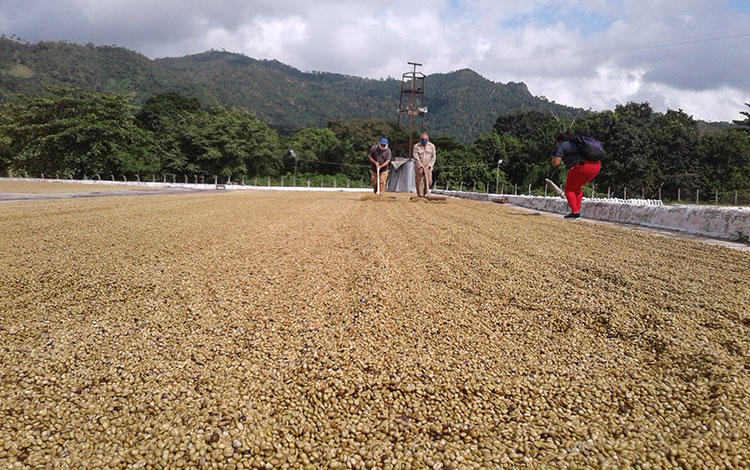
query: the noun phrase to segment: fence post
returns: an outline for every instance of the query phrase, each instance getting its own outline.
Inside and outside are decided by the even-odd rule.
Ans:
[[[472,192],[476,192],[476,183],[474,180],[473,185],[473,187]]]
[[[347,179],[347,189],[351,188],[350,187],[350,182],[348,178]]]
[[[715,192],[715,204],[718,204],[718,189],[716,189]]]
[[[661,200],[662,200],[662,196],[661,193],[662,189],[663,188],[659,187],[658,192],[658,199]]]
[[[307,186],[309,189],[310,185],[310,180],[308,177],[307,182]]]
[[[699,191],[701,190],[697,189],[696,190],[696,204],[699,204]]]
[[[611,196],[611,191],[610,193],[611,188],[609,187],[608,186],[607,196],[608,200]]]
[[[514,195],[517,195],[517,186],[519,185],[515,184],[514,187]]]
[[[335,190],[336,186],[336,177],[334,177],[333,182],[333,187]]]
[[[642,187],[642,195],[641,199],[645,199],[645,187]]]
[[[528,189],[529,192],[528,195],[531,196],[531,186],[533,185],[529,184]]]
[[[283,187],[284,185],[284,177],[282,174],[280,181],[280,186]]]
[[[544,197],[547,197],[547,190],[548,188],[546,184],[545,183],[544,190]]]
[[[267,179],[267,186],[270,187],[270,176],[268,176]]]
[[[172,174],[172,183],[175,183],[176,181],[176,175],[174,174]]]
[[[595,184],[592,183],[592,193],[591,198],[594,199],[595,197]]]
[[[738,191],[735,191],[734,200],[734,205],[737,206],[738,204]]]
[[[504,194],[504,183],[502,183],[501,191],[500,194]]]
[[[623,199],[626,200],[627,200],[627,187],[624,187],[624,194]]]
[[[460,184],[460,188],[459,191],[462,192],[463,190],[463,180]]]
[[[678,197],[678,202],[681,202],[681,190],[682,189],[678,188],[677,199]]]

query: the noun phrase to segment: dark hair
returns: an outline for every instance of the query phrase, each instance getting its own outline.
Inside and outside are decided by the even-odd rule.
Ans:
[[[572,139],[572,135],[570,133],[566,132],[561,132],[556,135],[556,142],[561,142]]]

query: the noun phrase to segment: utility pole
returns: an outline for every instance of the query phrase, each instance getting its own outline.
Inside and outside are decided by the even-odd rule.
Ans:
[[[498,190],[499,184],[499,165],[503,163],[503,159],[499,159],[497,163],[496,174],[496,191]]]
[[[290,149],[289,152],[294,159],[294,168],[293,187],[296,186],[297,165],[297,160],[298,160],[296,152],[292,149]]]

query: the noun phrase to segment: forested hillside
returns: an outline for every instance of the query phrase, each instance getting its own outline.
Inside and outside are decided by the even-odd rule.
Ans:
[[[328,121],[377,118],[395,121],[400,92],[400,78],[374,80],[323,72],[305,73],[276,61],[263,61],[228,52],[214,51],[183,57],[152,60],[136,52],[113,46],[81,45],[57,42],[25,44],[2,37],[0,41],[0,100],[14,100],[18,94],[39,96],[48,88],[72,87],[86,91],[130,95],[136,105],[141,105],[150,97],[160,93],[175,92],[198,99],[203,107],[219,104],[244,108],[283,133],[307,126],[324,126]],[[533,96],[523,83],[494,83],[469,69],[450,73],[429,75],[426,80],[426,104],[429,109],[425,122],[426,129],[432,134],[455,138],[466,144],[492,127],[498,115],[521,110],[553,111],[560,116],[572,116],[577,110]]]
[[[395,127],[401,80],[372,80],[329,73],[305,73],[275,61],[261,61],[217,50],[186,57],[153,61],[128,49],[55,43],[24,44],[0,38],[0,175],[58,176],[76,178],[207,180],[237,181],[273,178],[280,184],[308,179],[367,180],[366,151],[381,135],[401,144],[410,140],[404,129]],[[429,112],[425,124],[439,152],[433,180],[439,187],[465,187],[483,191],[508,189],[543,192],[545,178],[562,183],[566,170],[549,166],[556,133],[567,130],[603,141],[608,154],[593,185],[606,193],[685,201],[688,196],[697,201],[712,193],[714,201],[746,204],[750,199],[750,124],[743,118],[719,127],[699,122],[679,109],[657,114],[648,103],[630,103],[602,112],[583,112],[532,96],[523,83],[496,84],[469,70],[428,76],[424,84]],[[750,117],[750,111],[738,110],[738,116]]]
[[[195,97],[210,104],[213,98],[198,84],[173,71],[160,66],[141,54],[120,47],[110,46],[79,45],[61,42],[44,42],[28,45],[2,38],[0,42],[0,99],[7,101],[15,99],[18,94],[38,96],[44,93],[46,89],[68,87],[90,92],[101,92],[131,96],[138,105],[144,102],[148,97],[166,90],[178,91]]]

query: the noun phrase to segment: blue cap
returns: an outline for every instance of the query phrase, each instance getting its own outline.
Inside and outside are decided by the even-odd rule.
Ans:
[[[388,143],[388,139],[383,137],[382,139],[381,137],[379,143],[385,145],[389,144]]]

